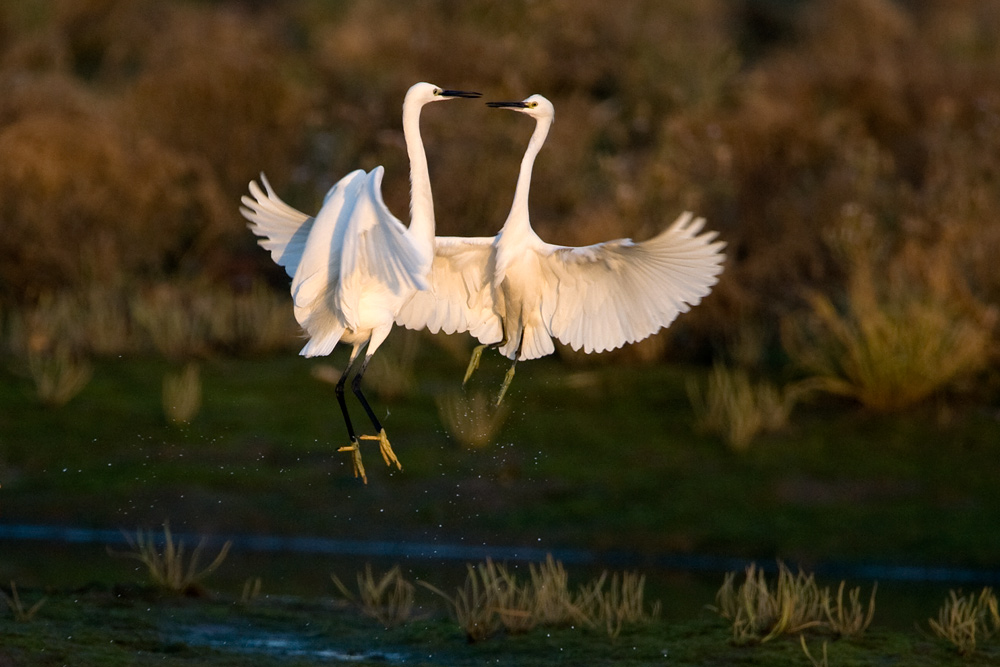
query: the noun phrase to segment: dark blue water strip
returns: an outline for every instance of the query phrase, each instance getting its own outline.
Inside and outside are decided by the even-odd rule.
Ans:
[[[722,572],[743,570],[754,560],[743,558],[693,554],[670,554],[648,555],[626,551],[594,551],[579,549],[546,549],[534,547],[372,540],[372,541],[299,536],[252,535],[206,536],[187,533],[173,533],[174,540],[192,544],[204,540],[209,547],[231,541],[233,549],[239,551],[274,552],[394,558],[481,561],[489,558],[499,561],[542,562],[549,555],[565,564],[607,566],[621,568],[651,568],[689,572]],[[811,564],[804,569],[820,577],[929,583],[1000,585],[1000,570],[966,568],[831,561]],[[126,533],[118,530],[42,525],[0,525],[0,540],[21,541],[44,541],[70,543],[100,543],[115,547],[127,544]],[[769,572],[777,571],[776,562],[758,562],[758,566]],[[162,531],[156,530],[151,532],[154,540],[162,544]]]

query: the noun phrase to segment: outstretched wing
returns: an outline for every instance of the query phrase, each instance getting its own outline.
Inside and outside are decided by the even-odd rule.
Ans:
[[[262,191],[255,181],[249,182],[249,189],[252,197],[244,195],[241,199],[240,213],[249,221],[248,226],[252,232],[261,238],[257,243],[269,251],[274,261],[285,269],[289,276],[294,276],[302,256],[306,241],[316,219],[288,205],[276,195],[265,175],[261,172],[260,177],[266,193]],[[331,189],[331,193],[344,182],[345,178]]]
[[[432,333],[443,332],[447,334],[468,332],[483,343],[496,343],[502,338],[502,326],[499,317],[493,308],[492,291],[486,278],[492,250],[493,237],[435,237],[435,254],[429,275],[427,289],[416,292],[403,306],[396,318],[396,323],[411,329],[427,329]]]
[[[588,353],[614,349],[624,344],[641,340],[670,324],[680,312],[685,312],[709,293],[722,269],[724,242],[712,242],[716,235],[713,231],[699,234],[705,221],[685,212],[669,227],[654,238],[638,243],[625,239],[576,248],[548,245],[543,267],[546,275],[540,287],[542,316],[554,337],[576,350],[582,349]]]

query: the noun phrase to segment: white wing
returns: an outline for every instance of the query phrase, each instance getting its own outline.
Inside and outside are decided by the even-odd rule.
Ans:
[[[396,318],[396,323],[411,329],[427,329],[432,333],[443,332],[447,334],[468,332],[483,343],[496,343],[502,338],[502,325],[499,317],[494,310],[490,285],[486,278],[492,251],[493,237],[435,237],[435,254],[428,279],[428,288],[417,292],[405,303]]]
[[[370,173],[354,172],[332,189],[319,213],[308,237],[292,285],[292,295],[297,311],[307,311],[317,308],[321,302],[348,328],[357,328],[359,299],[366,295],[376,293],[399,298],[400,304],[410,291],[426,287],[426,273],[430,260],[422,256],[406,236],[406,227],[387,210],[381,195],[382,168],[378,167]]]
[[[255,235],[262,237],[257,243],[270,252],[275,263],[285,268],[289,276],[294,276],[309,234],[315,219],[288,205],[276,195],[265,175],[261,173],[261,181],[267,193],[262,192],[255,181],[250,181],[249,188],[252,198],[245,195],[240,199],[244,206],[240,207],[240,213],[250,222],[248,226]],[[333,194],[336,189],[360,172],[353,172],[333,187],[328,195]]]
[[[712,242],[716,235],[713,231],[698,235],[705,221],[685,212],[669,227],[653,239],[638,243],[625,239],[576,248],[546,244],[548,255],[543,261],[543,270],[547,274],[542,282],[542,316],[554,337],[576,350],[582,349],[588,353],[614,349],[624,344],[641,340],[670,324],[680,312],[685,312],[709,293],[722,269],[724,242]]]

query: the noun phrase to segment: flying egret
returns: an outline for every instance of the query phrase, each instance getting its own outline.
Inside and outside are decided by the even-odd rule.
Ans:
[[[330,188],[318,213],[313,218],[287,205],[276,194],[262,173],[263,192],[253,180],[249,185],[251,196],[243,196],[241,211],[253,233],[261,237],[259,243],[292,278],[291,290],[295,317],[310,338],[299,354],[308,357],[330,354],[339,341],[353,346],[346,368],[336,384],[336,396],[346,424],[351,444],[338,450],[351,452],[355,475],[367,481],[355,432],[346,407],[343,387],[363,347],[367,351],[352,381],[352,388],[378,435],[362,435],[361,440],[377,440],[386,464],[401,467],[384,430],[362,392],[360,383],[372,356],[388,335],[400,308],[416,290],[425,289],[434,251],[435,222],[429,173],[419,128],[420,111],[425,104],[446,99],[480,97],[479,93],[443,89],[423,81],[412,86],[405,95],[402,112],[405,143],[410,162],[411,198],[411,222],[407,228],[386,208],[380,191],[384,170],[380,165],[368,173],[356,169]]]
[[[428,291],[417,292],[400,312],[397,322],[411,328],[468,330],[483,343],[475,348],[464,379],[470,378],[485,347],[494,346],[512,361],[496,401],[499,405],[511,383],[517,361],[538,358],[554,352],[553,338],[585,353],[607,351],[645,338],[665,327],[708,294],[722,268],[724,242],[713,242],[716,232],[700,233],[706,221],[686,211],[659,235],[642,242],[620,239],[583,247],[558,246],[542,241],[529,225],[528,196],[533,165],[554,120],[554,106],[542,95],[534,95],[520,102],[489,102],[488,106],[525,113],[537,121],[522,161],[512,206],[500,233],[488,239],[438,238]]]

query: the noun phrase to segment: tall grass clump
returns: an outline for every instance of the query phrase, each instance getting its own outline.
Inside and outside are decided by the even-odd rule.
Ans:
[[[808,297],[809,311],[783,321],[782,340],[791,358],[810,375],[812,384],[821,390],[853,398],[874,411],[902,410],[952,386],[986,367],[990,361],[992,334],[997,316],[996,310],[978,305],[961,286],[942,276],[950,276],[948,256],[912,248],[876,272],[876,258],[854,247],[855,256],[849,258],[850,273],[842,305],[837,305],[831,297],[815,292]]]
[[[425,582],[419,583],[446,600],[453,616],[470,641],[481,641],[502,630],[511,634],[527,632],[539,626],[552,627],[576,626],[602,630],[612,639],[617,637],[625,626],[646,623],[660,614],[659,602],[649,605],[645,602],[645,578],[635,573],[603,573],[595,579],[581,586],[575,593],[571,591],[564,566],[549,555],[544,563],[529,566],[530,577],[525,581],[505,566],[488,560],[477,565],[467,565],[467,575],[463,586],[450,595]]]
[[[616,639],[626,625],[646,624],[660,615],[660,602],[656,602],[649,608],[645,601],[645,577],[634,572],[613,573],[609,576],[605,570],[597,579],[581,587],[575,604],[586,624],[592,627],[603,628],[611,639]]]
[[[963,596],[954,590],[949,591],[948,597],[940,608],[936,619],[928,619],[928,624],[934,635],[952,644],[961,655],[969,655],[975,652],[978,645],[989,639],[1000,630],[1000,615],[997,598],[990,587],[985,587],[978,595],[974,594]]]
[[[342,595],[347,599],[357,604],[362,613],[376,620],[387,628],[397,626],[411,619],[414,607],[415,586],[405,579],[399,566],[395,566],[378,578],[374,575],[370,564],[366,564],[364,573],[357,573],[357,596],[349,590],[337,576],[332,574],[331,579]]]
[[[152,531],[145,531],[138,529],[134,535],[122,532],[131,551],[118,552],[108,549],[109,554],[138,561],[144,565],[152,583],[159,589],[173,593],[195,596],[205,595],[205,590],[200,582],[214,571],[226,560],[232,541],[226,541],[214,559],[206,566],[199,569],[200,558],[207,539],[202,538],[189,556],[185,559],[185,545],[183,539],[175,542],[168,523],[164,523],[163,528],[162,551],[158,540],[153,536]]]
[[[769,584],[763,570],[753,563],[746,568],[744,582],[736,586],[737,572],[727,573],[716,597],[716,604],[711,608],[731,623],[733,642],[737,645],[763,643],[782,635],[793,634],[812,628],[826,628],[841,636],[861,635],[873,619],[875,591],[874,587],[866,610],[859,602],[860,588],[849,592],[849,603],[845,606],[843,596],[845,584],[841,582],[836,599],[832,597],[829,588],[819,588],[813,575],[799,571],[796,575],[783,563],[779,562],[777,578],[773,585]]]
[[[767,381],[752,381],[747,373],[740,369],[730,369],[718,362],[713,368],[704,390],[694,381],[689,382],[687,388],[689,399],[695,414],[697,427],[702,431],[720,436],[733,451],[745,451],[758,434],[780,430],[786,426],[794,403],[795,394],[788,390],[782,390]]]

